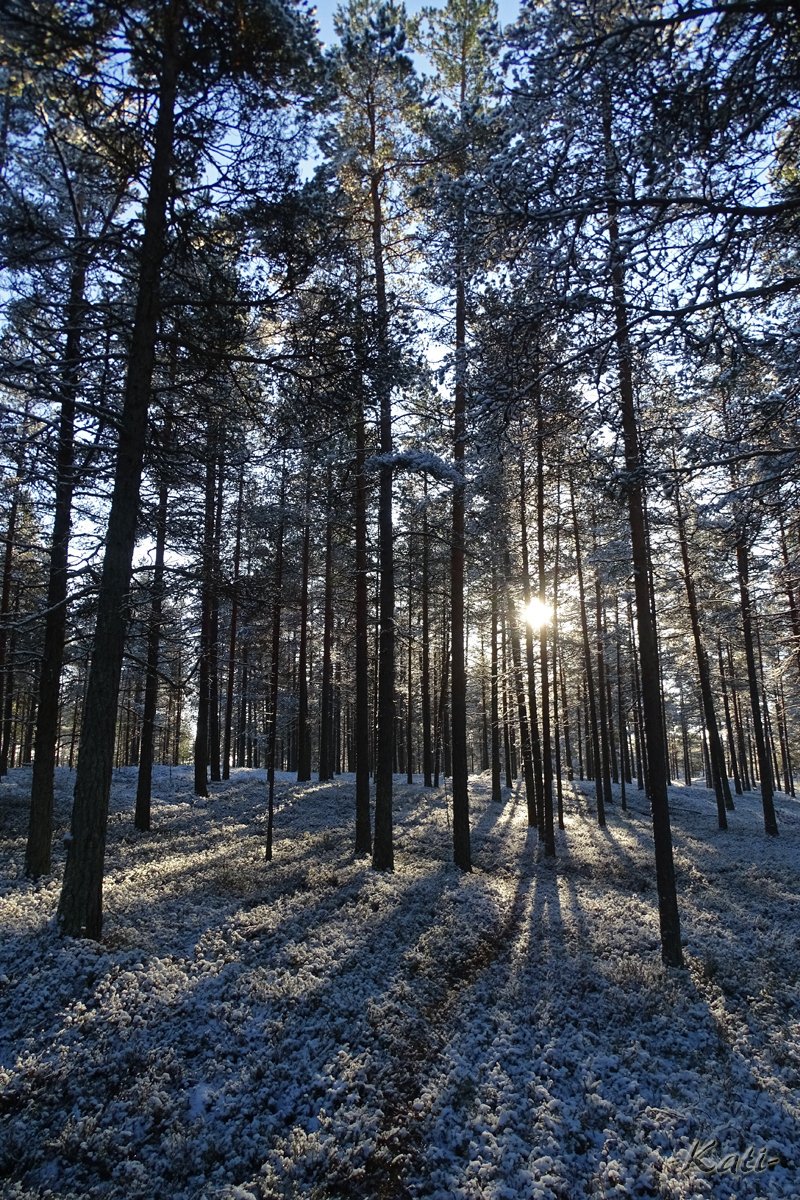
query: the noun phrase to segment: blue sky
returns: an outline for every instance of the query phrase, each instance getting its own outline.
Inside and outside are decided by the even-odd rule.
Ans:
[[[334,39],[333,28],[333,14],[338,6],[338,0],[317,0],[316,8],[322,42],[329,43]],[[505,25],[515,20],[519,9],[518,0],[497,0],[500,22]],[[431,4],[433,0],[406,0],[406,8],[409,13],[418,12],[421,8]]]

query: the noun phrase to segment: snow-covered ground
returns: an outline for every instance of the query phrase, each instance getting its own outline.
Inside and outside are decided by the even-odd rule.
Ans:
[[[131,826],[135,772],[116,772],[109,831],[104,944],[60,939],[53,927],[68,816],[70,775],[58,772],[57,861],[53,876],[35,885],[22,876],[29,771],[15,771],[0,786],[0,1195],[11,1197],[261,1200],[281,1197],[533,1200],[652,1196],[766,1200],[800,1197],[800,803],[779,796],[780,838],[766,839],[757,795],[741,798],[727,834],[717,833],[713,797],[703,789],[673,789],[673,821],[688,970],[668,971],[661,967],[649,819],[642,796],[634,791],[631,812],[610,811],[607,830],[598,830],[586,797],[569,794],[556,863],[544,860],[518,794],[492,806],[485,778],[472,781],[474,872],[464,877],[450,864],[447,795],[397,783],[396,872],[381,876],[352,856],[353,784],[346,778],[325,786],[280,780],[274,861],[264,863],[266,790],[263,772],[240,771],[205,804],[193,804],[189,770],[156,772],[153,833],[142,836]]]

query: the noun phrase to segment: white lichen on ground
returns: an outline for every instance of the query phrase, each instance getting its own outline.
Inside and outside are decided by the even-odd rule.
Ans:
[[[274,862],[265,864],[266,788],[263,772],[237,771],[203,805],[193,804],[189,769],[156,770],[152,833],[138,835],[131,824],[136,772],[115,772],[109,833],[103,944],[60,939],[54,927],[72,782],[67,770],[58,771],[56,863],[52,876],[35,884],[22,877],[30,773],[22,768],[0,782],[0,1192],[13,1200],[97,1197],[232,1200],[338,1197],[527,1200],[634,1197],[796,1200],[800,1192],[800,804],[778,797],[779,839],[765,838],[757,794],[740,798],[727,833],[717,832],[713,796],[703,789],[674,788],[671,795],[687,971],[661,967],[650,824],[644,797],[633,789],[628,815],[615,806],[601,831],[584,794],[569,792],[556,862],[544,860],[519,793],[492,806],[485,777],[471,782],[474,871],[464,876],[451,865],[447,793],[396,783],[396,871],[379,875],[353,856],[353,781],[299,785],[280,777]]]

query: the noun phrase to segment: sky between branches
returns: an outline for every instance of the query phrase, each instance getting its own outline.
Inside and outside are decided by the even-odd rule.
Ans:
[[[316,7],[317,18],[322,42],[327,45],[334,41],[333,20],[335,11],[339,6],[339,0],[318,0]],[[497,0],[500,24],[504,26],[516,20],[519,10],[519,0]],[[410,16],[420,11],[423,7],[430,6],[432,0],[406,0],[406,9]]]

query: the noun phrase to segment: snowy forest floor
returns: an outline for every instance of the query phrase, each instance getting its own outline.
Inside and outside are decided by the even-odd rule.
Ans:
[[[264,772],[237,771],[206,803],[193,803],[189,769],[156,771],[153,833],[137,835],[132,826],[135,771],[115,771],[109,832],[103,944],[60,939],[54,928],[72,781],[67,770],[58,771],[56,870],[37,885],[22,878],[30,773],[21,768],[0,783],[0,1194],[9,1197],[271,1200],[279,1197],[533,1200],[656,1196],[767,1200],[800,1197],[800,802],[778,796],[779,839],[765,838],[758,795],[740,797],[728,833],[717,832],[713,795],[702,789],[672,789],[673,826],[688,970],[667,971],[660,962],[651,832],[645,798],[634,790],[627,815],[615,806],[600,831],[586,796],[569,793],[556,862],[544,860],[519,792],[492,806],[484,776],[471,781],[474,871],[463,876],[450,863],[447,793],[396,782],[396,871],[380,876],[352,855],[353,782],[297,785],[280,777],[274,861],[263,862],[266,819]]]

